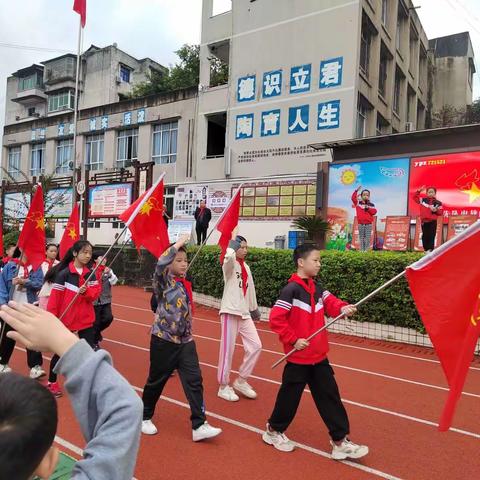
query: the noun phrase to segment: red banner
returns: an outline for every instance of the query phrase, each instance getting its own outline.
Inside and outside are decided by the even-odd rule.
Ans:
[[[465,230],[477,220],[477,216],[457,216],[449,218],[447,234],[447,240],[453,238],[461,233]]]
[[[432,186],[437,189],[437,199],[443,203],[444,215],[444,222],[447,223],[450,216],[469,215],[480,217],[480,151],[412,158],[410,168],[409,193],[409,203],[408,214],[413,217],[419,216],[419,205],[413,201],[414,192],[423,186],[427,187]]]
[[[385,228],[383,249],[393,251],[405,251],[409,248],[410,226],[410,217],[406,216],[387,216]]]
[[[414,251],[424,251],[422,243],[422,237],[421,220],[420,216],[417,216],[416,221],[415,235],[414,242]],[[443,230],[443,222],[441,218],[438,218],[437,223],[437,227],[434,247],[437,248],[442,244]]]
[[[352,239],[351,245],[353,250],[360,250],[360,244],[358,224],[357,218],[355,215],[354,219]],[[376,236],[376,227],[377,217],[374,217],[374,221],[372,225],[372,233],[370,241],[370,249],[373,249],[374,243]]]

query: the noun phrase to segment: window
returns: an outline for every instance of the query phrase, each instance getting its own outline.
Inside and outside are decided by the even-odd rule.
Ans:
[[[20,177],[20,173],[21,151],[21,147],[10,147],[8,150],[8,173],[11,178],[16,180]]]
[[[399,69],[397,67],[395,75],[394,93],[393,104],[393,109],[395,113],[399,114],[400,112],[401,87],[402,87],[403,76]]]
[[[410,30],[410,47],[409,66],[409,70],[413,77],[415,76],[417,67],[419,54],[418,49],[418,35],[414,29],[412,24]]]
[[[24,77],[19,78],[18,89],[19,91],[23,91],[33,89],[38,87],[42,85],[42,80],[39,74],[38,73],[34,73],[34,74]]]
[[[426,115],[425,114],[425,107],[420,100],[418,100],[417,105],[417,117],[416,128],[420,130],[425,128]]]
[[[364,14],[362,22],[361,40],[360,51],[360,69],[363,74],[368,77],[369,73],[370,54],[371,44],[371,36],[372,36],[367,17]]]
[[[103,169],[104,147],[104,135],[94,135],[86,137],[86,164],[90,170],[99,170]]]
[[[120,81],[124,83],[130,83],[131,71],[133,71],[129,68],[123,65],[120,65],[120,70],[119,74],[120,78]]]
[[[376,133],[377,135],[381,135],[388,134],[389,132],[389,127],[390,127],[389,123],[381,114],[377,113],[376,129]]]
[[[359,95],[357,105],[357,128],[356,137],[361,138],[367,136],[367,123],[369,111],[372,109],[368,101],[361,95]]]
[[[45,143],[40,143],[31,145],[31,161],[30,172],[31,176],[36,176],[40,175],[44,173],[44,163],[45,147]]]
[[[167,213],[172,219],[173,217],[174,203],[175,191],[175,187],[167,186],[166,186],[164,190],[164,202],[167,208]]]
[[[399,1],[398,8],[397,22],[396,35],[396,48],[402,55],[404,44],[404,35],[405,27],[408,17],[407,12],[401,1]]]
[[[29,118],[30,116],[34,116],[36,112],[36,108],[35,107],[31,107],[29,108],[28,109],[28,114]]]
[[[407,110],[406,121],[414,123],[416,118],[416,113],[417,115],[416,109],[417,105],[415,92],[413,88],[409,85],[408,84],[407,93]]]
[[[117,159],[117,167],[120,168],[130,166],[132,160],[137,160],[138,138],[138,129],[129,129],[127,130],[123,130],[118,132]]]
[[[74,92],[70,90],[50,95],[48,99],[48,112],[53,112],[68,109],[74,109]]]
[[[419,66],[419,87],[423,93],[427,93],[427,79],[428,75],[427,66],[427,53],[420,43]]]
[[[56,159],[56,164],[55,173],[59,174],[62,173],[68,173],[72,171],[70,164],[72,160],[73,154],[73,139],[68,139],[64,140],[60,140],[57,142]]]
[[[164,164],[175,163],[177,158],[177,145],[178,121],[173,121],[154,126],[153,141],[153,149],[152,160],[159,164]]]
[[[391,59],[391,55],[386,47],[382,41],[380,54],[379,77],[378,93],[385,99],[387,95],[387,87],[388,73],[389,63]]]
[[[209,157],[224,156],[225,152],[226,124],[226,112],[205,116],[207,123],[207,147],[206,156]]]
[[[389,0],[382,0],[382,4],[381,17],[382,23],[386,28],[388,24],[388,4]]]

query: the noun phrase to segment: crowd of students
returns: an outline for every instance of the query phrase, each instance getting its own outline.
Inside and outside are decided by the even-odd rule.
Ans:
[[[118,279],[105,264],[104,256],[85,240],[77,241],[64,258],[58,261],[56,245],[47,245],[45,263],[34,272],[23,253],[9,248],[0,277],[0,316],[6,328],[0,347],[0,370],[9,375],[0,375],[0,478],[31,479],[34,475],[48,479],[57,463],[58,451],[53,445],[57,426],[57,408],[54,397],[62,394],[57,378],[58,374],[65,376],[65,386],[87,442],[83,458],[76,465],[72,474],[73,479],[101,478],[131,480],[134,471],[140,434],[154,435],[159,432],[153,421],[156,406],[167,382],[174,372],[178,374],[191,409],[192,439],[197,442],[219,436],[222,430],[209,424],[206,419],[203,381],[192,328],[193,302],[192,285],[187,276],[188,262],[185,246],[190,237],[186,235],[165,251],[158,261],[154,274],[152,303],[155,314],[151,333],[149,370],[141,401],[127,381],[113,368],[109,354],[99,347],[102,331],[112,323],[111,288]],[[264,442],[283,452],[293,451],[295,445],[284,434],[295,415],[304,389],[308,385],[320,415],[330,432],[333,459],[360,458],[368,454],[368,447],[350,441],[349,421],[328,358],[328,340],[325,332],[308,342],[307,338],[324,323],[324,314],[352,316],[356,308],[338,299],[315,281],[320,269],[320,253],[318,247],[309,244],[297,247],[293,256],[296,272],[289,280],[271,311],[270,326],[278,335],[286,353],[294,350],[285,366],[281,386],[263,437]],[[244,237],[234,236],[223,260],[224,292],[220,309],[221,331],[218,371],[218,397],[234,403],[242,397],[253,400],[258,394],[248,382],[261,353],[262,346],[255,323],[260,318],[252,272],[246,262],[248,244]],[[8,363],[17,340],[26,347],[31,379],[12,373]],[[244,356],[237,379],[231,383],[230,374],[236,339],[239,334],[243,342]],[[44,375],[41,352],[52,351],[47,389],[36,380]],[[90,275],[96,263],[98,267],[95,275]]]

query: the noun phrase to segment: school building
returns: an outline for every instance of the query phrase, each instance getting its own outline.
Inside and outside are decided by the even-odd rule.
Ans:
[[[330,149],[312,149],[313,144],[430,128],[433,118],[447,103],[460,110],[472,103],[473,51],[468,33],[431,40],[427,38],[411,0],[332,0],[319,2],[315,0],[235,0],[228,11],[218,11],[214,0],[203,0],[200,52],[200,81],[198,87],[137,99],[127,98],[134,84],[145,80],[150,71],[161,73],[165,67],[150,59],[135,59],[114,45],[104,48],[90,47],[82,56],[79,111],[76,141],[76,159],[73,159],[73,98],[76,55],[67,55],[17,71],[7,80],[6,119],[2,144],[2,164],[8,172],[2,192],[4,211],[21,219],[21,171],[30,178],[55,173],[58,178],[58,189],[67,199],[65,207],[50,210],[56,220],[56,239],[60,238],[73,193],[75,167],[85,162],[88,174],[85,196],[89,199],[88,236],[95,242],[109,243],[122,226],[115,216],[164,171],[166,175],[166,202],[170,214],[178,223],[189,222],[201,198],[206,199],[216,217],[220,215],[235,189],[242,185],[241,230],[254,246],[272,246],[275,236],[287,236],[293,217],[318,214],[323,193],[316,190],[319,165],[331,163]],[[219,60],[228,65],[229,75],[226,84],[211,86],[212,60]]]

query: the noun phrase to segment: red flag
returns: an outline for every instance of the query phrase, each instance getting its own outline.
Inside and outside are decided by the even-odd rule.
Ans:
[[[407,268],[406,272],[411,292],[423,322],[441,363],[449,385],[449,395],[440,420],[439,429],[444,432],[450,428],[457,401],[461,395],[466,376],[474,354],[476,344],[480,335],[480,268],[480,220],[459,235],[419,261]]]
[[[155,256],[160,257],[170,244],[167,227],[163,218],[164,192],[164,184],[162,179],[140,197],[126,210],[118,217],[128,225],[137,250],[143,246]]]
[[[232,238],[233,230],[237,227],[239,219],[240,201],[240,194],[241,188],[239,188],[226,209],[221,219],[218,223],[216,228],[221,234],[218,244],[221,248],[220,262],[223,263],[225,253],[229,243]]]
[[[74,0],[73,10],[79,14],[81,18],[81,22],[82,28],[84,28],[86,23],[86,1],[88,0]]]
[[[38,185],[34,195],[24,224],[18,240],[18,246],[27,257],[28,261],[34,270],[38,269],[45,259],[45,253],[46,239],[45,230],[44,207],[43,191],[41,185]]]
[[[59,247],[60,258],[63,258],[67,252],[74,244],[79,239],[80,231],[79,208],[78,203],[75,203],[68,221],[63,234]]]

